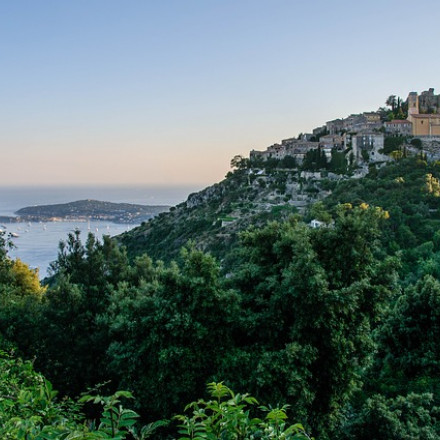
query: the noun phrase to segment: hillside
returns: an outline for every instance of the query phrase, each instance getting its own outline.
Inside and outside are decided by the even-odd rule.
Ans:
[[[253,225],[263,225],[269,220],[284,219],[293,214],[301,211],[307,206],[328,194],[324,189],[329,179],[320,180],[320,173],[301,172],[296,169],[260,169],[245,168],[229,173],[224,180],[199,192],[189,195],[187,200],[166,212],[119,237],[120,242],[125,245],[131,257],[146,253],[152,257],[169,261],[177,257],[181,247],[191,240],[196,242],[199,248],[210,252],[221,259],[236,241],[237,233]]]
[[[389,246],[395,246],[409,248],[431,239],[433,235],[440,227],[440,201],[438,189],[438,178],[440,174],[440,166],[439,162],[428,163],[415,157],[400,160],[378,170],[374,169],[363,179],[340,182],[334,186],[332,193],[323,200],[325,206],[330,209],[339,203],[351,203],[355,205],[365,203],[381,207],[389,212],[389,218],[384,228],[385,240]]]
[[[8,259],[6,235],[0,232],[0,348],[2,336],[44,374],[64,396],[75,396],[98,383],[106,384],[108,396],[120,388],[136,395],[133,408],[146,422],[173,417],[185,404],[203,394],[206,384],[221,380],[236,390],[247,390],[261,402],[288,404],[290,413],[316,437],[324,440],[373,439],[440,439],[438,420],[440,401],[439,331],[440,303],[440,164],[416,157],[399,159],[379,168],[371,166],[368,175],[361,179],[272,167],[242,167],[229,174],[225,180],[189,197],[187,201],[119,238],[128,244],[131,258],[108,236],[100,242],[91,234],[83,244],[79,233],[71,233],[60,248],[50,285],[40,286],[35,273],[24,264]],[[199,251],[197,247],[206,249],[221,258],[220,263],[210,255]],[[321,227],[311,228],[311,218],[322,221]],[[195,244],[180,248],[190,238]],[[171,265],[155,259],[176,260]],[[289,221],[269,221],[290,216]]]
[[[416,244],[428,239],[434,230],[440,226],[439,199],[428,192],[423,191],[427,174],[439,175],[438,163],[429,164],[414,157],[391,163],[379,169],[373,166],[365,177],[356,179],[346,176],[306,172],[295,169],[239,169],[230,174],[221,182],[189,196],[186,201],[118,238],[127,247],[130,258],[146,253],[153,258],[169,261],[178,257],[181,247],[191,240],[200,248],[221,259],[236,244],[238,233],[251,225],[262,226],[268,221],[285,219],[294,213],[302,214],[306,221],[321,217],[318,210],[309,207],[321,199],[325,208],[331,210],[339,203],[351,203],[355,205],[366,203],[381,207],[390,212],[390,221],[385,225],[384,239],[389,245],[398,248]],[[424,226],[420,227],[420,216],[424,221]]]

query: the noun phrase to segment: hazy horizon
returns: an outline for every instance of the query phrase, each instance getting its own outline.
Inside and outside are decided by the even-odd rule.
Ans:
[[[0,185],[0,216],[13,216],[17,210],[28,206],[43,205],[49,205],[73,202],[87,199],[118,203],[130,203],[146,205],[163,205],[174,206],[186,200],[190,194],[201,190],[205,187],[194,185],[157,186],[153,185],[64,185],[41,186],[35,185],[6,186]]]
[[[439,61],[434,44],[440,35],[438,23],[440,4],[432,0],[421,0],[414,9],[414,2],[392,0],[385,2],[374,0],[366,4],[344,1],[325,1],[299,2],[284,0],[167,1],[163,2],[102,0],[73,2],[18,0],[0,3],[1,109],[0,147],[2,168],[0,186],[53,185],[209,185],[222,179],[228,171],[231,158],[237,154],[247,155],[251,149],[264,149],[275,142],[309,131],[329,120],[364,111],[377,110],[391,93],[406,98],[407,93],[438,86]],[[429,28],[429,38],[420,35]]]

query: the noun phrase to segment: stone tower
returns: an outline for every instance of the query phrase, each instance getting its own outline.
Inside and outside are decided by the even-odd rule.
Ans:
[[[409,119],[411,115],[418,114],[419,112],[419,107],[418,96],[417,92],[410,92],[408,96],[408,119]]]
[[[428,91],[424,91],[420,94],[419,99],[419,113],[438,113],[439,103],[439,95],[434,95],[434,88],[430,88]]]

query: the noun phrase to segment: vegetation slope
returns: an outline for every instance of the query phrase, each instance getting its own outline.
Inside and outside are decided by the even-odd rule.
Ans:
[[[300,214],[267,222],[271,212],[277,214],[283,209],[254,212],[240,230],[238,221],[231,223],[236,230],[229,243],[211,232],[214,220],[229,203],[256,203],[242,194],[252,194],[254,183],[246,168],[237,170],[219,186],[233,185],[230,199],[228,189],[206,190],[199,204],[182,206],[162,218],[145,225],[135,233],[149,231],[154,257],[141,253],[142,246],[126,240],[131,254],[107,237],[101,243],[91,234],[84,242],[78,233],[69,235],[53,265],[51,283],[44,288],[35,282],[35,274],[24,265],[18,265],[8,257],[6,236],[0,236],[0,330],[6,350],[13,346],[22,357],[33,360],[34,367],[52,381],[62,396],[74,397],[97,384],[110,396],[121,389],[134,393],[133,408],[145,423],[180,414],[185,403],[203,396],[206,384],[224,382],[237,391],[251,393],[257,400],[281,407],[287,403],[292,419],[300,422],[318,439],[440,439],[440,302],[439,165],[414,158],[402,159],[380,169],[371,169],[366,179],[321,181],[319,189],[332,193]],[[204,426],[202,402],[191,406],[199,427]],[[196,429],[186,433],[186,438],[219,438],[219,434],[199,435]],[[188,227],[186,234],[168,238],[158,224],[172,232]],[[204,250],[215,247],[217,238],[222,263]],[[205,212],[206,220],[191,234],[191,223]],[[314,218],[324,222],[321,228],[313,229],[307,223]],[[241,434],[231,429],[224,435],[239,439]],[[160,252],[160,235],[170,248]],[[261,188],[281,173],[277,169]],[[277,190],[276,197],[286,198],[286,192]],[[286,190],[295,178],[284,179]],[[283,201],[292,213],[291,199]],[[222,195],[208,197],[209,190]],[[279,433],[268,438],[285,438]],[[224,212],[234,218],[236,212]],[[244,190],[237,184],[244,181]]]

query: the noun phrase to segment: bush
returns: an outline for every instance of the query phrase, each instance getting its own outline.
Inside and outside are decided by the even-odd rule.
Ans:
[[[212,400],[205,401],[201,399],[188,405],[185,409],[191,415],[179,415],[175,417],[179,422],[179,440],[206,439],[217,439],[234,440],[256,438],[262,439],[305,440],[312,440],[301,424],[288,425],[286,412],[287,406],[280,408],[270,408],[262,406],[258,408],[267,415],[262,419],[251,417],[251,412],[258,403],[256,399],[246,394],[236,394],[226,386],[221,383],[209,383],[208,390]]]
[[[422,143],[421,139],[417,138],[413,138],[415,139],[412,139],[410,143],[415,147],[421,149],[422,147]]]

